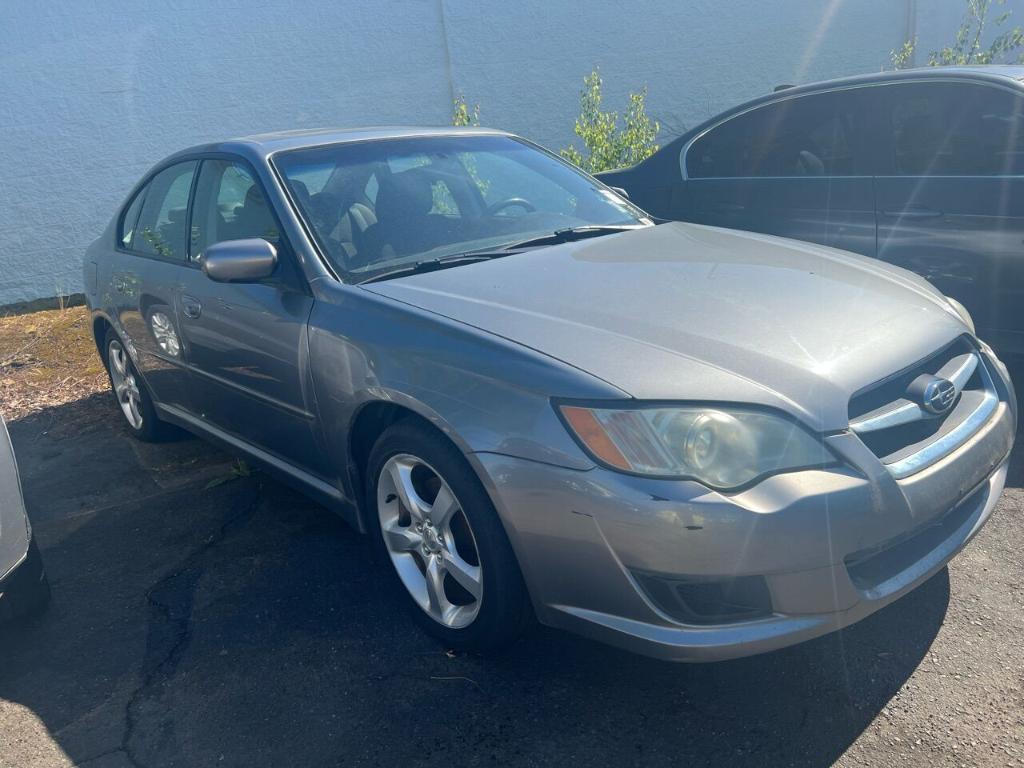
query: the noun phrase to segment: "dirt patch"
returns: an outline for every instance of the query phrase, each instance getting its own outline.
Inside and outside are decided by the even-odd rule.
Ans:
[[[13,314],[0,317],[0,413],[10,422],[45,409],[79,400],[109,386],[90,331],[88,313],[84,306],[22,314]]]

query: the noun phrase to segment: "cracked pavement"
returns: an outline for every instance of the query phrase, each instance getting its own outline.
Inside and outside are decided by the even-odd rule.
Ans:
[[[260,473],[208,488],[210,481],[230,476],[232,458],[192,438],[157,446],[136,444],[121,431],[109,398],[101,395],[9,425],[20,462],[29,509],[52,583],[54,603],[37,619],[0,629],[0,767],[83,766],[98,768],[174,766],[567,765],[894,765],[929,766],[1024,765],[1024,671],[1019,650],[1024,629],[1024,489],[1024,460],[1017,451],[1007,491],[989,525],[953,564],[906,598],[841,633],[765,656],[701,666],[670,665],[630,655],[555,631],[536,627],[507,653],[488,659],[448,653],[417,631],[383,565],[372,558],[364,540],[315,503]]]

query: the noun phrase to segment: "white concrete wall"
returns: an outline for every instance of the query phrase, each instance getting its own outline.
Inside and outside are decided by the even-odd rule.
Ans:
[[[86,244],[99,233],[135,179],[163,155],[198,142],[274,129],[335,125],[447,123],[454,92],[480,103],[485,124],[508,128],[557,149],[570,141],[582,77],[595,65],[602,67],[609,105],[621,104],[629,90],[648,85],[650,111],[662,121],[666,138],[743,99],[762,94],[778,83],[808,81],[880,69],[906,33],[908,7],[914,7],[923,49],[954,33],[964,0],[653,0],[644,4],[605,0],[572,3],[550,0],[380,0],[366,4],[342,0],[68,0],[62,3],[4,2],[0,5],[0,305],[79,290],[80,257]],[[1009,0],[1024,25],[1024,0]]]

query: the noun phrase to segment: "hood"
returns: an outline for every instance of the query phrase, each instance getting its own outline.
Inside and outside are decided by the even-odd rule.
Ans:
[[[924,358],[967,330],[963,323],[939,293],[918,276],[885,263],[830,248],[763,235],[682,223],[672,223],[530,251],[501,259],[365,285],[365,289],[505,337],[588,372],[639,399],[747,402],[783,408],[818,430],[844,429],[848,423],[848,400],[854,392]]]

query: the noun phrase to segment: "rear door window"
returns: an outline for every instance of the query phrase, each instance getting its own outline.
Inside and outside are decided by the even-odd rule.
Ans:
[[[901,176],[973,176],[1018,175],[1024,173],[1024,98],[1001,88],[977,84],[976,83],[917,83],[887,87],[892,151],[891,162],[893,174]]]
[[[137,252],[175,261],[184,260],[186,254],[188,201],[197,162],[189,161],[170,166],[157,174],[149,184],[135,230],[131,236],[131,249]]]
[[[762,106],[732,118],[710,130],[694,142],[686,152],[686,171],[689,178],[741,178],[764,177],[843,176],[859,175],[852,139],[857,129],[858,94],[852,90],[792,98]]]

